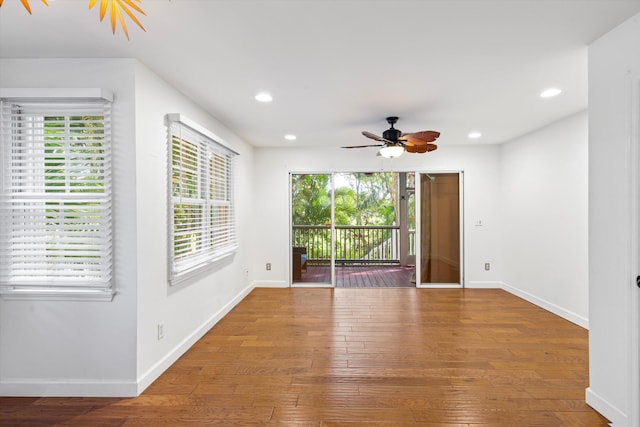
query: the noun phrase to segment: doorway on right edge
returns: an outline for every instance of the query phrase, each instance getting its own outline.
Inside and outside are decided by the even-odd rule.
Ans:
[[[416,179],[418,186],[416,197],[416,204],[418,208],[417,236],[419,243],[416,248],[418,286],[454,286],[458,287],[463,285],[462,250],[462,196],[462,172],[453,172],[451,173],[416,173]]]

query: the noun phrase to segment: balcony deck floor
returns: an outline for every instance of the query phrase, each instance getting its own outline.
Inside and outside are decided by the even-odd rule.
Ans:
[[[335,270],[336,272],[336,287],[341,288],[348,288],[415,287],[414,277],[415,267],[411,266],[381,265],[370,266],[368,265],[337,265]],[[331,283],[330,268],[328,265],[309,265],[306,270],[302,270],[302,283]]]

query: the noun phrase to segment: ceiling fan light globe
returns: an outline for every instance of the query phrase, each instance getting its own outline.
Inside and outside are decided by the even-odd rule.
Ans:
[[[392,158],[399,157],[404,152],[404,148],[400,145],[391,145],[383,147],[379,150],[380,155],[386,158]]]

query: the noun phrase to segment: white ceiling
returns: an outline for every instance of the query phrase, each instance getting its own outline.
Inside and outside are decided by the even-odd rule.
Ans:
[[[30,0],[33,13],[30,17],[18,0],[5,0],[0,12],[0,57],[130,57],[137,58],[254,146],[333,146],[369,144],[360,133],[364,129],[380,135],[388,126],[384,118],[392,114],[401,117],[396,127],[406,132],[435,129],[442,133],[438,144],[500,143],[529,132],[587,107],[587,45],[640,10],[640,0],[494,0],[410,0],[143,0],[140,5],[147,15],[140,18],[146,33],[129,21],[129,42],[119,29],[113,36],[107,21],[99,23],[97,7],[88,11],[87,0],[50,0],[47,8],[37,0]],[[564,92],[554,99],[540,99],[539,92],[550,86],[560,87]],[[275,99],[271,104],[259,104],[253,98],[261,90],[269,91]],[[484,134],[480,140],[472,142],[465,136],[476,129]],[[297,142],[285,141],[285,133],[297,134]]]

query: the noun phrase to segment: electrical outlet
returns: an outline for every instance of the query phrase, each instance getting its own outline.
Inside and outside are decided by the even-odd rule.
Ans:
[[[160,340],[164,338],[164,324],[162,323],[158,323],[157,328],[157,339]]]
[[[484,269],[487,271],[491,270],[490,269],[490,263],[485,263],[484,265]]]
[[[271,263],[266,263],[266,270],[269,271],[271,270]]]

